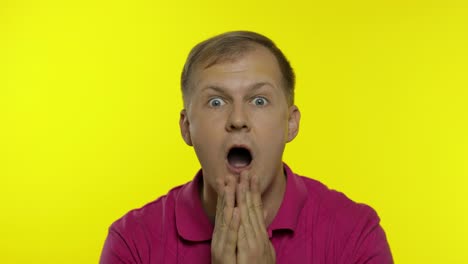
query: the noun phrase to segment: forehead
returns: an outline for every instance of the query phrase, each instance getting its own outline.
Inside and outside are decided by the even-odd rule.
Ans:
[[[222,60],[215,64],[206,66],[202,64],[197,67],[193,73],[193,92],[196,93],[201,91],[204,87],[213,86],[231,88],[236,88],[251,87],[254,83],[266,82],[272,84],[272,86],[279,88],[282,86],[282,75],[276,58],[267,48],[260,46],[256,47],[234,59]]]

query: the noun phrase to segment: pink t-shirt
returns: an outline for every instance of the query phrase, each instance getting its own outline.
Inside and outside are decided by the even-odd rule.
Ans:
[[[374,210],[367,205],[355,203],[339,192],[330,190],[318,181],[294,174],[287,165],[284,165],[287,178],[285,195],[278,213],[268,228],[268,233],[276,253],[277,263],[317,263],[388,264],[393,262],[390,250],[384,231],[379,223],[379,218]],[[202,180],[201,170],[191,182],[173,189],[166,195],[138,209],[131,211],[111,225],[101,256],[100,263],[106,264],[115,263],[210,263],[211,258],[210,253],[213,226],[202,208],[198,187]]]

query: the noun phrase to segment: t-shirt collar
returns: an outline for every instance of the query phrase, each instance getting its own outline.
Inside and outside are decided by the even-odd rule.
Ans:
[[[202,184],[202,170],[200,170],[192,181],[183,186],[175,202],[176,225],[178,233],[183,239],[190,241],[207,241],[211,240],[214,227],[203,209],[199,192],[199,184]],[[285,229],[293,231],[295,230],[299,216],[307,198],[307,190],[301,178],[294,174],[288,166],[284,163],[284,169],[287,177],[285,194],[279,210],[273,221],[268,228],[270,238],[274,230],[278,230]]]
[[[290,168],[284,162],[284,170],[287,178],[286,181],[286,188],[283,200],[277,214],[267,229],[270,239],[273,231],[278,230],[289,230],[294,231],[296,228],[300,213],[306,201],[307,197],[307,189],[304,183],[300,177],[294,174]]]
[[[199,191],[199,187],[203,182],[202,170],[200,170],[192,181],[183,186],[175,202],[175,214],[177,231],[180,236],[186,240],[191,241],[206,241],[211,240],[214,227],[204,210],[201,200],[201,197]]]

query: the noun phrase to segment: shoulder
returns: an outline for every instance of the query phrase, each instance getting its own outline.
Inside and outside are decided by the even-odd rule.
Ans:
[[[167,237],[173,237],[176,231],[174,222],[175,200],[183,186],[178,186],[170,191],[165,195],[137,209],[131,210],[111,225],[102,251],[100,263],[149,263],[149,259],[155,256],[163,256],[166,249],[170,252],[172,249],[166,247]]]
[[[172,189],[166,194],[150,202],[139,208],[134,209],[128,212],[111,225],[111,229],[115,229],[121,232],[132,232],[139,228],[143,228],[149,231],[158,233],[162,232],[156,227],[161,227],[162,224],[173,217],[173,213],[175,205],[176,198],[184,185],[180,185]]]
[[[327,218],[345,218],[347,222],[360,219],[361,217],[373,219],[379,222],[379,218],[375,210],[366,204],[355,202],[343,193],[339,191],[328,188],[326,185],[316,180],[302,176],[298,176],[304,183],[308,192],[308,199],[307,204],[315,208],[320,215]]]
[[[325,247],[339,249],[339,256],[344,260],[349,260],[353,259],[357,261],[365,259],[369,263],[392,263],[391,255],[385,233],[380,224],[380,218],[374,209],[368,205],[363,203],[359,203],[354,201],[341,192],[329,188],[319,181],[300,176],[308,191],[308,197],[306,205],[309,222],[305,224],[315,226],[314,231],[317,236],[330,244]]]

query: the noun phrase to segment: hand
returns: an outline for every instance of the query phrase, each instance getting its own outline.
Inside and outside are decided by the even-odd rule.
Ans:
[[[236,191],[236,199],[240,214],[240,224],[237,239],[237,264],[252,263],[258,263],[267,264],[276,263],[276,257],[274,248],[270,241],[265,225],[265,219],[261,197],[261,193],[257,176],[249,177],[248,172],[242,172],[240,182]]]
[[[238,235],[238,231],[240,223],[239,208],[234,208],[235,202],[236,179],[233,176],[229,176],[227,182],[227,186],[224,182],[218,182],[218,197],[217,201],[215,223],[211,247],[211,263],[216,264],[236,264],[236,248]]]

